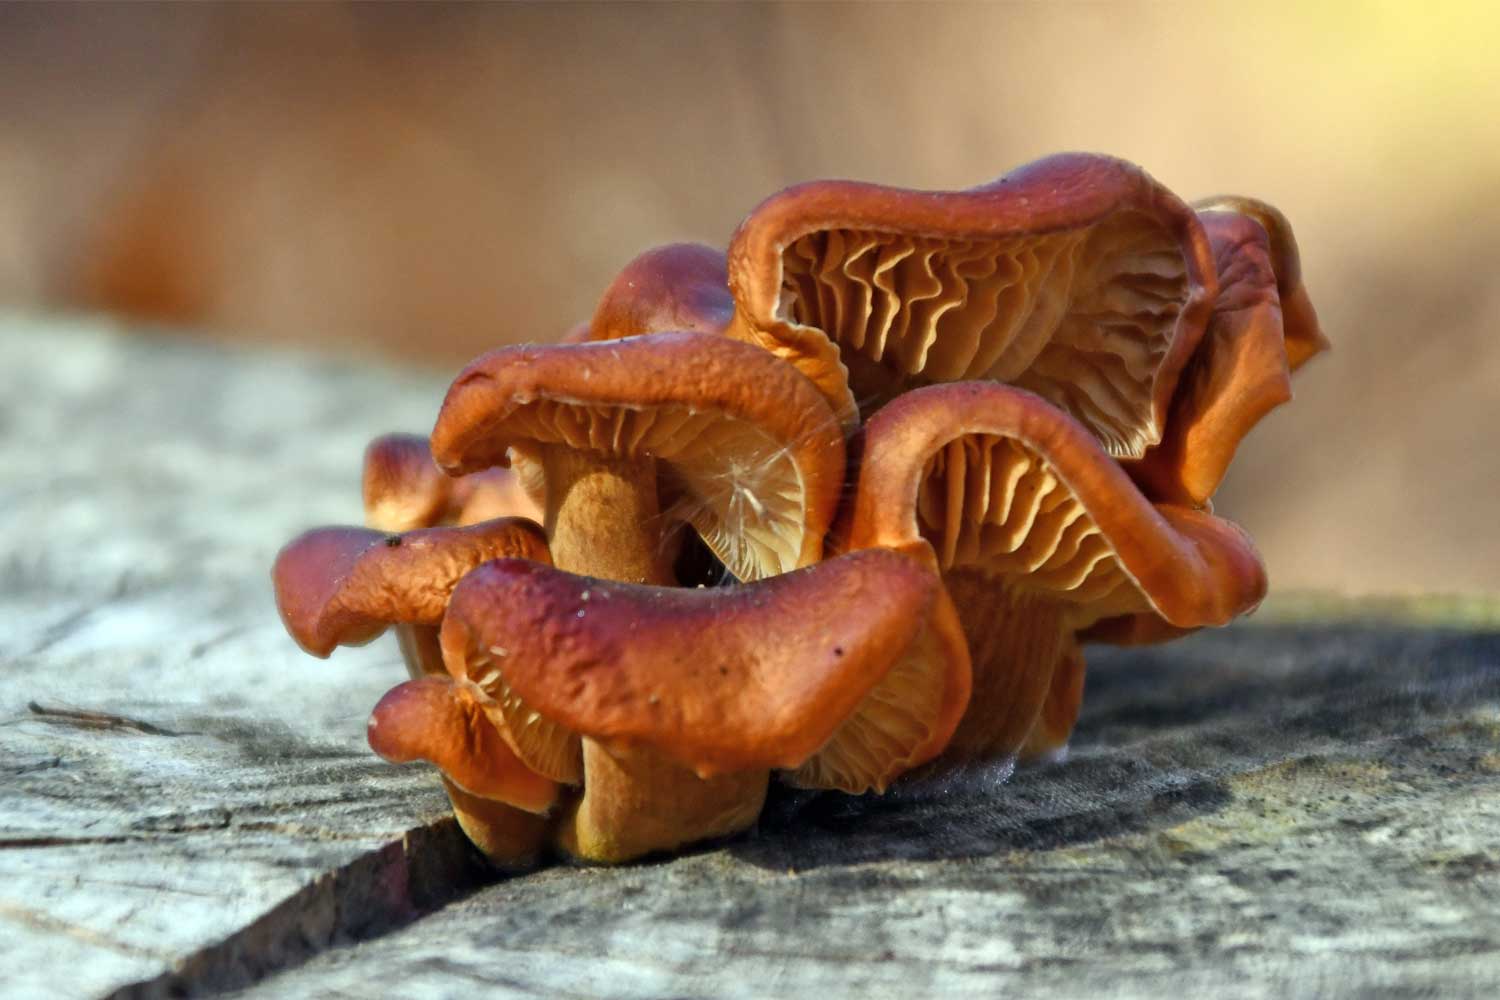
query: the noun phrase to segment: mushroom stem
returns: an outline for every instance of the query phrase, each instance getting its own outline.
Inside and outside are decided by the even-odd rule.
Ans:
[[[734,834],[752,826],[760,813],[768,787],[769,771],[761,770],[737,772],[704,779],[658,752],[643,750],[612,754],[595,740],[583,740],[586,792],[570,813],[562,818],[557,835],[559,847],[577,858],[606,863],[622,863],[656,851],[668,851],[688,843]]]
[[[394,627],[398,646],[410,677],[415,680],[425,676],[447,676],[439,640],[440,627],[435,625],[399,624]]]
[[[705,780],[656,751],[641,749],[619,759],[590,738],[582,740],[585,791],[556,834],[563,850],[582,859],[613,864],[696,841],[738,832],[754,822],[763,802],[770,773],[762,769]],[[675,585],[673,536],[662,531],[654,460],[616,459],[559,445],[543,448],[548,500],[546,526],[556,568],[606,579],[657,585]]]
[[[486,857],[492,865],[504,871],[519,871],[536,867],[551,823],[551,818],[521,810],[503,802],[474,795],[466,791],[444,776],[442,783],[449,797],[456,820],[466,836]]]
[[[592,452],[559,445],[545,447],[542,454],[547,484],[546,534],[550,541],[555,566],[571,572],[627,582],[666,585],[675,583],[672,570],[675,553],[669,551],[657,495],[656,463],[648,459],[614,459]]]
[[[972,692],[968,708],[944,756],[955,762],[1014,756],[1022,749],[1041,715],[1050,689],[1053,673],[1075,643],[1063,625],[1061,603],[1007,585],[1002,581],[974,572],[950,571],[943,579],[956,606],[972,657]]]
[[[1065,749],[1080,710],[1084,691],[1085,663],[1082,651],[1075,639],[1070,639],[1060,661],[1054,670],[1043,708],[1021,751],[1022,758],[1053,758]]]

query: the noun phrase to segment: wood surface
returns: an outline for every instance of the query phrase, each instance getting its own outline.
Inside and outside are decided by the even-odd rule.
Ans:
[[[1,997],[167,996],[243,990],[246,996],[747,997],[786,996],[1494,996],[1500,981],[1500,617],[1471,598],[1457,617],[1339,601],[1319,614],[1282,602],[1275,616],[1150,650],[1091,650],[1086,706],[1068,758],[1007,774],[992,768],[904,788],[882,799],[778,792],[755,834],[671,860],[613,869],[556,867],[503,881],[487,871],[455,830],[430,772],[381,764],[364,746],[364,717],[381,692],[404,676],[391,639],[320,662],[297,652],[276,619],[266,574],[277,547],[305,526],[359,519],[358,468],[363,443],[380,431],[429,427],[445,381],[287,354],[235,353],[75,320],[0,315],[0,978]]]

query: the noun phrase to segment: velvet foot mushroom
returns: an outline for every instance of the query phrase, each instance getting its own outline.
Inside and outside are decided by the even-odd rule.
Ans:
[[[590,322],[585,340],[613,340],[642,334],[681,330],[722,336],[734,314],[734,302],[728,290],[726,257],[722,251],[700,244],[683,243],[654,248],[638,256],[621,271],[603,295]]]
[[[1083,423],[1115,458],[1138,457],[1159,440],[1178,375],[1197,343],[1215,295],[1213,262],[1199,222],[1187,206],[1134,165],[1103,156],[1067,154],[1038,161],[981,187],[959,192],[912,191],[849,181],[817,181],[788,189],[763,202],[738,229],[729,248],[729,278],[737,309],[728,333],[786,358],[820,386],[846,426],[909,389],[936,382],[992,380],[1028,388]]]
[[[583,777],[583,789],[558,828],[561,847],[586,860],[617,862],[742,830],[756,821],[772,768],[814,776],[862,774],[863,786],[881,785],[899,768],[928,760],[942,749],[963,711],[968,689],[968,660],[955,622],[929,629],[940,587],[929,568],[894,552],[871,549],[747,585],[704,589],[654,587],[583,577],[516,559],[490,563],[466,577],[456,590],[442,631],[449,670],[483,690],[502,710],[518,754],[535,770],[563,779]],[[923,643],[923,632],[934,631],[943,641]]]
[[[431,437],[434,456],[450,474],[468,474],[509,461],[530,470],[522,478],[539,479],[546,502],[544,521],[553,557],[559,569],[611,580],[671,587],[679,582],[674,569],[686,526],[690,526],[736,579],[747,582],[816,563],[835,510],[844,470],[844,441],[840,427],[816,388],[791,367],[757,348],[730,339],[678,331],[584,344],[509,348],[479,358],[454,380]],[[583,786],[611,799],[673,800],[679,804],[720,795],[718,789],[690,773],[637,760],[629,773],[583,740]]]
[[[1083,425],[1030,392],[993,383],[958,383],[913,390],[882,409],[867,423],[857,490],[839,530],[849,548],[890,547],[922,560],[939,571],[959,610],[973,660],[973,695],[945,759],[953,762],[1050,752],[1065,743],[1081,698],[1083,666],[1076,633],[1102,620],[1146,614],[1177,630],[1224,624],[1256,606],[1266,590],[1263,568],[1247,537],[1231,523],[1185,506],[1153,505]]]
[[[499,868],[518,870],[533,866],[540,857],[556,818],[550,815],[560,791],[558,784],[532,771],[514,753],[492,704],[475,686],[432,675],[408,681],[389,691],[374,708],[367,725],[367,743],[384,759],[395,764],[424,761],[438,767],[456,819],[467,837]]]
[[[391,625],[434,631],[443,619],[452,589],[465,574],[489,560],[512,557],[543,562],[549,558],[539,526],[525,518],[505,518],[463,527],[436,527],[392,535],[364,528],[322,528],[305,533],[281,550],[272,572],[278,608],[288,632],[306,652],[325,658],[339,645],[359,645],[375,639]],[[459,822],[471,840],[501,867],[524,867],[535,861],[547,835],[546,814],[556,796],[555,784],[529,771],[508,749],[502,734],[480,710],[483,698],[440,671],[441,664],[410,654],[407,666],[414,679],[385,696],[371,719],[370,746],[391,761],[426,760],[439,765]]]
[[[380,531],[397,532],[443,525],[467,525],[502,517],[522,517],[541,522],[541,505],[526,493],[517,479],[507,468],[489,468],[470,476],[454,477],[444,474],[433,460],[426,437],[395,432],[375,439],[366,449],[361,477],[366,526]]]
[[[844,444],[840,428],[817,390],[794,369],[761,350],[725,338],[672,331],[588,344],[508,348],[477,359],[454,381],[431,436],[433,454],[448,473],[460,476],[512,461],[540,471],[546,498],[544,520],[555,564],[570,571],[630,582],[671,585],[680,524],[690,525],[737,580],[750,581],[816,562],[834,511],[844,470]]]
[[[447,525],[463,526],[504,517],[522,517],[538,523],[543,518],[540,503],[527,493],[517,475],[505,468],[487,468],[469,476],[453,477],[444,474],[433,460],[427,439],[416,434],[392,433],[374,439],[365,450],[362,475],[362,491],[366,527],[390,533]],[[438,643],[438,625],[401,622],[393,628],[403,658],[412,677],[445,673]],[[538,483],[534,488],[539,496],[545,487]]]
[[[1221,197],[1198,204],[1199,214],[1213,250],[1220,288],[1206,333],[1178,385],[1163,439],[1138,462],[1128,464],[1132,475],[1154,499],[1206,506],[1218,487],[1241,441],[1268,412],[1292,398],[1291,374],[1328,346],[1302,280],[1298,249],[1288,221],[1270,205],[1249,199]]]

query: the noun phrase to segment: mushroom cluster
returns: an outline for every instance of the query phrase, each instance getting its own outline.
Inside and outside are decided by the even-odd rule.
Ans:
[[[593,318],[556,344],[508,347],[477,358],[453,382],[429,438],[393,434],[373,442],[364,459],[365,527],[318,528],[283,548],[273,572],[280,614],[296,642],[318,657],[394,628],[410,674],[374,707],[367,736],[382,758],[436,764],[466,834],[499,866],[527,866],[548,850],[611,863],[743,831],[756,822],[772,777],[802,788],[878,794],[903,775],[1056,753],[1066,745],[1084,693],[1082,642],[1152,643],[1233,620],[1262,599],[1267,579],[1250,539],[1210,505],[1239,441],[1266,412],[1290,398],[1290,373],[1326,346],[1303,285],[1289,224],[1265,203],[1223,196],[1189,207],[1133,165],[1098,155],[1062,155],[1042,160],[975,190],[934,194],[837,180],[809,183],[774,195],[748,216],[724,253],[702,245],[670,245],[637,257],[607,289]]]

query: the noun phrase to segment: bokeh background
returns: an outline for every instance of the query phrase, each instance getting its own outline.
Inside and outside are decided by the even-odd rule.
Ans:
[[[1299,375],[1296,403],[1272,415],[1244,448],[1216,505],[1256,535],[1278,588],[1331,588],[1347,592],[1500,592],[1500,69],[1500,3],[879,5],[125,6],[3,5],[0,18],[0,307],[104,312],[190,336],[266,342],[448,370],[491,345],[555,337],[587,314],[612,275],[641,248],[686,238],[722,245],[742,216],[767,194],[798,180],[837,175],[930,189],[971,186],[1054,150],[1101,150],[1135,160],[1187,199],[1218,192],[1254,194],[1281,206],[1297,227],[1307,282],[1335,348]]]

